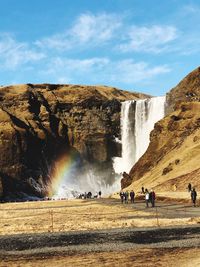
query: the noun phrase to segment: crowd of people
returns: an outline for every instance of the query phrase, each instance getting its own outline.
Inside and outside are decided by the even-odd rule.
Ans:
[[[125,192],[121,191],[120,194],[121,202],[124,203],[128,204],[129,200],[129,195],[130,197],[131,203],[134,203],[135,194],[133,190],[129,193],[128,191]]]
[[[149,193],[148,189],[145,189],[145,191],[143,186],[142,189],[141,193],[145,196],[145,201],[147,209],[149,206],[149,202],[151,205],[151,207],[155,207],[155,201],[156,197],[155,193],[153,189],[152,188],[150,192]],[[130,202],[133,203],[134,203],[135,197],[135,192],[132,190],[131,192],[127,191],[121,191],[120,194],[121,203],[123,203],[128,204],[129,202],[129,196],[130,198]]]
[[[146,189],[142,186],[140,194],[144,196],[144,201],[146,208],[149,208],[150,205],[153,209],[155,207],[156,195],[153,189],[152,189],[149,191],[146,187]],[[132,189],[129,193],[129,191],[125,191],[121,190],[119,196],[120,194],[121,203],[124,204],[122,203],[128,204],[130,201],[130,203],[134,203],[135,201],[135,193]],[[194,207],[196,206],[197,197],[197,193],[194,186],[193,188],[191,183],[189,183],[187,187],[188,192],[190,193],[191,199],[192,202]],[[91,192],[86,192],[83,194],[81,194],[77,197],[81,199],[82,199],[101,198],[102,192],[101,191],[97,192],[93,196]]]
[[[152,208],[155,207],[156,195],[153,189],[152,189],[149,191],[146,187],[146,190],[143,186],[141,189],[141,194],[144,195],[145,205],[146,203],[146,208],[148,208],[150,203]],[[131,203],[134,203],[135,197],[135,192],[132,190],[131,192],[127,191],[121,191],[120,194],[121,203],[129,204],[129,198]],[[197,194],[197,193],[194,186],[193,188],[190,182],[187,187],[189,194],[190,192],[192,202],[194,207],[196,206]]]
[[[86,199],[97,198],[101,198],[102,192],[101,191],[97,192],[95,193],[97,194],[92,195],[92,192],[88,191],[90,192],[86,192],[83,194],[79,194],[78,198],[81,199]]]

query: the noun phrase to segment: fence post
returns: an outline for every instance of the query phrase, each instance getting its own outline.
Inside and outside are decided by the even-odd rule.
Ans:
[[[157,206],[156,208],[156,214],[157,226],[159,227],[160,226],[159,223],[158,215]]]
[[[51,226],[52,233],[53,231],[54,233],[54,221],[53,214],[53,210],[50,210]]]

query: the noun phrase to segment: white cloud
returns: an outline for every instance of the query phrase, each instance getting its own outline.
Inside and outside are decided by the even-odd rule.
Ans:
[[[45,69],[44,73],[48,75],[53,75],[57,81],[58,82],[61,80],[67,80],[71,82],[75,82],[76,84],[76,79],[84,78],[85,79],[91,78],[92,79],[97,76],[98,76],[99,71],[100,73],[104,72],[105,67],[110,63],[109,59],[105,58],[93,58],[80,60],[78,59],[72,59],[64,58],[56,57],[58,58],[54,58],[49,62],[49,66]]]
[[[171,71],[167,65],[151,66],[145,62],[136,62],[131,59],[127,59],[115,61],[112,61],[108,58],[93,58],[81,60],[73,59],[68,59],[56,58],[49,64],[49,68],[44,72],[48,75],[50,74],[55,80],[59,81],[65,77],[73,83],[83,83],[86,79],[91,84],[109,84],[123,83],[126,84],[132,84],[143,81],[149,81],[155,77],[162,74],[167,73]]]
[[[94,49],[100,46],[103,48],[103,44],[110,44],[112,48],[117,48],[118,52],[140,52],[159,53],[167,50],[174,40],[178,38],[179,33],[176,27],[167,25],[153,25],[148,27],[133,25],[132,26],[128,25],[124,19],[124,17],[116,14],[111,14],[107,13],[97,14],[85,13],[87,14],[81,14],[75,21],[72,26],[64,31],[42,39],[35,42],[37,46],[43,49],[54,49],[54,54],[56,51],[62,51],[79,49],[84,50]]]
[[[120,45],[119,46],[120,50],[124,52],[128,52],[132,51],[139,52],[149,52],[158,53],[162,51],[166,50],[168,44],[176,39],[178,35],[178,31],[175,27],[171,26],[165,26],[153,25],[155,26],[147,27],[142,27],[134,26],[130,28],[126,42]]]
[[[88,14],[82,14],[78,19],[74,26],[71,30],[70,33],[72,37],[77,39],[84,43],[85,42],[91,41],[95,38],[95,42],[104,42],[111,39],[114,35],[115,34],[115,30],[119,28],[121,24],[119,16],[113,15],[104,14],[98,15],[97,16]]]
[[[18,42],[9,34],[1,34],[0,37],[0,57],[1,67],[3,68],[10,69],[14,69],[20,65],[25,64],[29,62],[38,61],[45,57],[44,53],[38,52],[35,50],[28,47],[30,46],[26,43],[22,43]]]
[[[122,24],[120,16],[109,14],[102,14],[97,15],[89,14],[81,14],[77,19],[72,27],[64,32],[59,34],[56,34],[50,37],[39,40],[35,43],[40,47],[47,48],[51,48],[61,50],[65,50],[72,49],[80,45],[101,45],[106,42],[112,39],[116,33],[116,30],[120,28]]]
[[[161,74],[167,73],[171,71],[169,67],[167,65],[151,66],[148,63],[144,62],[136,62],[130,59],[126,59],[115,63],[113,67],[112,65],[111,73],[113,68],[113,70],[114,70],[112,74],[112,80],[113,82],[118,80],[121,82],[129,84],[138,82],[142,81],[146,81],[151,79]]]

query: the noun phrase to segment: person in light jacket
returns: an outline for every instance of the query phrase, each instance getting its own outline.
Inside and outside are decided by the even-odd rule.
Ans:
[[[150,207],[149,206],[149,193],[148,189],[145,189],[145,198],[146,208]]]

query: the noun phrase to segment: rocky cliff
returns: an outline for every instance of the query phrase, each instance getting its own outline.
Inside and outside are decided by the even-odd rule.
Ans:
[[[120,145],[116,143],[115,138],[120,137],[120,115],[121,101],[148,97],[138,93],[132,93],[105,86],[52,85],[48,84],[27,84],[23,85],[0,87],[0,195],[4,198],[22,198],[28,195],[42,197],[52,193],[51,181],[57,159],[66,153],[70,157],[76,157],[78,170],[82,173],[88,164],[92,164],[97,174],[100,169],[104,169],[106,173],[105,177],[112,176],[111,158],[120,154]]]
[[[130,172],[131,179],[123,180],[122,187],[130,186],[130,189],[140,190],[142,186],[149,188],[153,187],[159,190],[171,190],[174,184],[181,190],[185,190],[190,181],[193,185],[200,189],[200,168],[199,164],[200,156],[200,88],[200,68],[198,68],[185,77],[180,83],[167,94],[168,110],[168,115],[163,119],[155,124],[154,130],[151,133],[149,146],[146,152],[133,167]]]
[[[199,102],[200,100],[200,67],[199,67],[193,71],[186,76],[177,86],[171,89],[167,95],[167,101],[168,105],[167,109],[167,113],[173,112],[176,109],[180,108],[180,105],[184,102],[190,102],[195,101]]]

